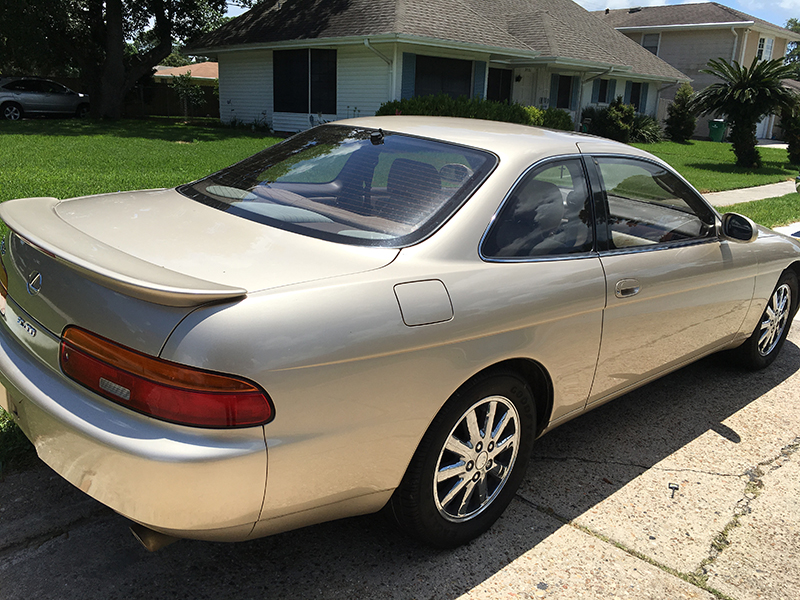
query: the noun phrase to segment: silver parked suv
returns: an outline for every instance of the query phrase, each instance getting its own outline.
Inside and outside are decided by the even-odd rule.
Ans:
[[[63,85],[46,79],[23,77],[0,78],[0,115],[7,120],[17,120],[28,114],[55,114],[74,115],[80,117],[86,116],[89,111],[89,96],[72,90]]]

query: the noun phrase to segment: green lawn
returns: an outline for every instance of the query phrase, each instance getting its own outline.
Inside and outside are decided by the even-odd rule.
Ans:
[[[63,198],[114,191],[170,187],[194,180],[234,163],[276,142],[279,138],[269,137],[246,130],[217,127],[188,125],[165,120],[102,122],[72,119],[38,119],[0,123],[0,201],[21,197],[48,196]]]
[[[779,182],[794,178],[798,173],[799,168],[789,164],[786,150],[766,147],[759,149],[764,166],[758,170],[743,169],[735,165],[735,158],[729,143],[721,143],[694,140],[686,144],[665,141],[653,144],[632,144],[657,156],[672,166],[702,193],[743,188]]]
[[[736,204],[718,208],[721,212],[735,212],[747,216],[757,223],[771,228],[800,222],[800,194],[792,193],[784,196],[743,203]]]

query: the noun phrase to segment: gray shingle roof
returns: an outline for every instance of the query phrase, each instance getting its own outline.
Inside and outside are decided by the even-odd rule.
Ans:
[[[190,46],[198,48],[266,43],[306,39],[319,39],[388,34],[401,34],[519,50],[530,50],[527,46],[491,22],[483,22],[485,9],[476,14],[461,0],[267,0],[218,29],[195,40]]]
[[[619,32],[603,23],[592,14],[570,0],[504,0],[500,2],[482,2],[478,0],[468,0],[474,4],[480,4],[487,7],[491,6],[490,11],[493,16],[501,14],[504,9],[510,11],[504,14],[507,29],[516,37],[544,56],[552,56],[578,61],[593,62],[632,67],[633,73],[673,79],[687,79],[683,74]]]
[[[609,11],[595,11],[594,14],[613,27],[649,27],[719,23],[753,22],[757,25],[770,30],[783,30],[791,40],[798,36],[791,31],[743,12],[723,5],[716,2],[703,2],[699,3],[635,8],[613,9]]]
[[[194,50],[249,45],[257,45],[296,40],[374,36],[386,34],[435,39],[519,52],[583,62],[632,67],[632,73],[666,79],[687,79],[684,75],[570,0],[267,0],[220,28],[197,39],[190,45]]]

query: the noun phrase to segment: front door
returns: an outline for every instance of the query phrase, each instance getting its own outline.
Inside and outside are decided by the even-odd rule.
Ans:
[[[656,163],[631,157],[598,157],[593,160],[605,192],[607,247],[600,254],[606,277],[606,306],[598,367],[588,404],[601,401],[720,347],[732,339],[740,328],[752,299],[757,261],[749,246],[718,239],[715,214],[695,192],[675,175]]]

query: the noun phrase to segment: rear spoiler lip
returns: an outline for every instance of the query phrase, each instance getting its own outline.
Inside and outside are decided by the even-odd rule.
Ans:
[[[80,272],[89,279],[105,287],[132,297],[157,304],[175,307],[191,307],[212,302],[228,301],[243,297],[248,293],[245,289],[218,284],[176,272],[130,255],[104,243],[84,233],[62,220],[54,210],[60,201],[52,196],[11,200],[0,204],[0,217],[12,231],[26,242],[65,265]],[[49,240],[59,240],[57,245]]]

